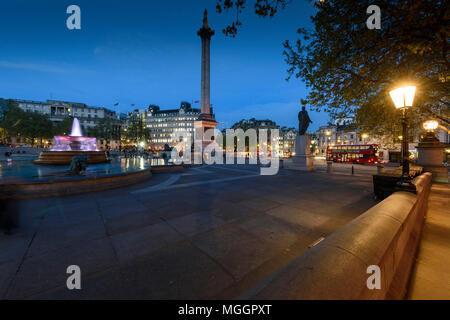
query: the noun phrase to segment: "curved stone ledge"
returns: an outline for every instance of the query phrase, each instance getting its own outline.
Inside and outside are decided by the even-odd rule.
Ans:
[[[46,165],[69,165],[71,162],[73,157],[77,155],[84,155],[88,156],[87,164],[95,164],[104,163],[110,161],[107,157],[105,151],[41,151],[38,159],[33,161],[35,164]]]
[[[154,174],[163,173],[167,173],[182,172],[183,170],[183,165],[165,165],[161,166],[153,166],[151,169],[152,173]]]
[[[0,194],[12,199],[21,199],[39,197],[62,196],[111,189],[125,186],[145,181],[152,176],[151,168],[145,170],[128,173],[122,173],[113,175],[81,179],[73,179],[60,181],[27,183],[13,183],[0,185]]]
[[[280,271],[257,292],[251,295],[251,299],[402,299],[406,293],[408,283],[423,223],[432,177],[430,173],[425,173],[413,180],[418,192],[414,194],[405,192],[397,192],[379,203],[314,247],[305,252],[293,260]],[[368,290],[366,283],[369,276],[366,269],[370,265],[376,265],[380,267],[381,273],[381,290]]]

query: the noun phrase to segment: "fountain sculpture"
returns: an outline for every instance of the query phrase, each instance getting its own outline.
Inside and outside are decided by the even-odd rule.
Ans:
[[[70,164],[73,156],[82,154],[88,156],[88,163],[90,164],[103,163],[109,161],[105,152],[98,149],[95,137],[83,137],[78,119],[74,117],[71,134],[68,136],[55,136],[53,147],[50,151],[42,151],[39,156],[39,159],[33,162],[37,164],[58,165],[63,165]]]

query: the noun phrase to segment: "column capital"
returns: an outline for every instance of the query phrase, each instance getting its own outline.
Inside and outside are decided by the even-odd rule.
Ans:
[[[203,39],[208,38],[206,39],[211,39],[211,38],[215,33],[215,31],[208,27],[206,28],[202,27],[201,29],[197,31],[197,34]]]

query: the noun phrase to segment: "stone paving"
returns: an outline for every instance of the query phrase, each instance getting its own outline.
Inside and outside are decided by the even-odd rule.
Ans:
[[[281,169],[277,176],[260,176],[258,166],[244,165],[215,165],[186,169],[184,173],[155,175],[149,181],[125,188],[66,197],[23,200],[12,204],[19,213],[19,226],[11,236],[0,235],[0,298],[44,299],[48,298],[67,299],[121,298],[180,299],[235,298],[274,272],[307,249],[309,245],[319,238],[330,234],[375,204],[372,192],[372,175],[377,168],[356,169],[353,177],[348,168],[330,175],[321,170],[309,173]],[[66,285],[68,265],[79,265],[82,273],[82,290],[67,290]]]
[[[450,245],[450,184],[441,184],[435,183],[432,186],[428,202],[428,208],[420,242],[416,261],[412,275],[408,296],[408,299],[418,300],[419,299],[435,299],[450,300]]]

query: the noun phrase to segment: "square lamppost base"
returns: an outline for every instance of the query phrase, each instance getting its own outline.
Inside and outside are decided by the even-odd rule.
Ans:
[[[416,186],[412,183],[410,179],[405,179],[403,178],[397,183],[395,191],[401,191],[410,192],[415,194],[417,193]]]

